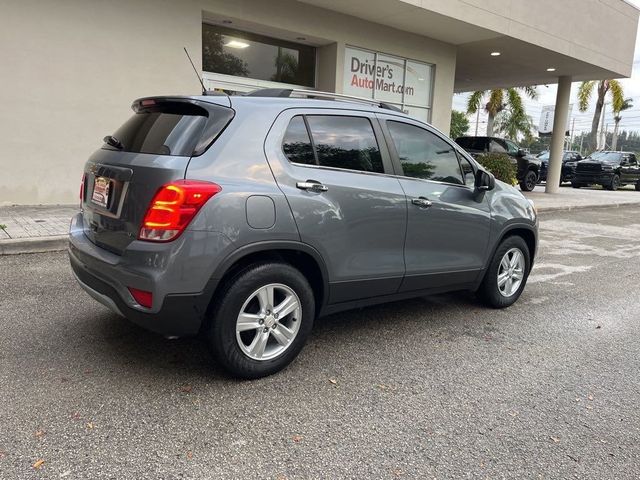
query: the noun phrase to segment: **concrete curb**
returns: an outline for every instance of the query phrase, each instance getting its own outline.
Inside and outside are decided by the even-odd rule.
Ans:
[[[66,250],[68,243],[68,235],[57,235],[55,236],[31,237],[26,238],[8,239],[0,241],[0,255],[7,255],[33,253],[52,252]]]
[[[547,207],[537,207],[538,214],[550,213],[559,212],[567,212],[572,211],[579,210],[614,209],[624,207],[635,207],[640,206],[640,201],[636,202],[629,202],[613,203],[594,205],[574,205]]]

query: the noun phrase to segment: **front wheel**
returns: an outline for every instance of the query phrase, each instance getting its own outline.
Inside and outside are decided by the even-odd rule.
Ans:
[[[613,175],[609,184],[605,186],[606,189],[612,191],[616,191],[620,186],[620,177],[617,175]]]
[[[530,253],[526,242],[520,236],[512,236],[506,238],[498,247],[485,274],[483,281],[477,293],[480,299],[486,304],[494,308],[505,308],[516,302],[524,289],[530,270]]]
[[[635,185],[635,189],[636,191],[640,191],[640,181],[638,181]]]
[[[218,301],[206,336],[216,361],[231,375],[239,378],[254,379],[270,375],[286,367],[298,354],[304,345],[312,327],[315,315],[315,303],[312,289],[302,273],[289,264],[271,262],[255,264],[238,273],[226,284],[218,295]]]
[[[578,189],[584,186],[584,185],[576,183],[573,183],[572,181],[572,188]]]
[[[523,179],[520,183],[521,190],[528,192],[533,190],[535,187],[537,182],[538,176],[534,170],[528,170]]]

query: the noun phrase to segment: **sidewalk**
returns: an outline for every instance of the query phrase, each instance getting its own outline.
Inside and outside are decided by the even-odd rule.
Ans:
[[[0,207],[0,254],[30,253],[62,250],[66,249],[68,231],[70,219],[79,209],[78,205],[48,205],[46,206],[18,206]]]
[[[78,210],[78,205],[51,205],[49,206],[20,206],[0,207],[0,229],[0,255],[6,254],[29,253],[64,250],[67,244],[67,235],[70,219]],[[616,208],[627,205],[640,205],[640,192],[636,192],[632,186],[614,192],[593,188],[574,189],[569,186],[563,186],[557,194],[544,194],[544,185],[538,185],[533,192],[526,193],[526,196],[534,201],[539,213],[574,210],[579,209]]]

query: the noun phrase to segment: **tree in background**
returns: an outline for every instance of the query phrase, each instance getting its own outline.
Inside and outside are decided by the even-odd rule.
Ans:
[[[450,131],[450,137],[453,139],[463,136],[467,133],[470,127],[469,121],[464,113],[456,110],[452,110],[451,114]]]
[[[203,27],[203,40],[202,44],[203,50],[203,70],[206,71],[220,73],[229,75],[247,77],[249,73],[247,62],[232,54],[224,51],[224,37],[205,24]]]
[[[508,107],[497,115],[495,122],[494,130],[507,138],[516,142],[522,137],[529,143],[532,139],[535,126],[531,117],[522,109],[513,110],[511,107]]]
[[[618,80],[603,80],[599,81],[586,81],[581,83],[578,93],[579,112],[585,112],[588,108],[594,89],[597,90],[597,98],[595,110],[592,122],[592,126],[588,144],[589,150],[595,150],[598,146],[597,138],[598,130],[602,112],[607,94],[609,93],[611,100],[614,112],[620,112],[624,101],[623,88]]]
[[[488,101],[484,106],[484,110],[488,115],[486,135],[493,136],[494,130],[494,123],[497,115],[504,110],[507,109],[511,111],[510,117],[517,120],[521,121],[523,117],[527,117],[521,93],[533,100],[538,99],[538,94],[536,88],[531,86],[525,87],[516,87],[505,89],[496,89],[485,91],[476,91],[471,94],[467,102],[467,114],[476,114],[481,107],[483,101],[488,95]]]
[[[633,100],[630,98],[628,98],[623,101],[622,105],[619,106],[619,110],[614,110],[614,114],[615,114],[614,118],[615,124],[611,146],[612,150],[616,150],[617,148],[618,132],[619,128],[619,124],[622,118],[620,114],[621,112],[632,108],[633,106]]]

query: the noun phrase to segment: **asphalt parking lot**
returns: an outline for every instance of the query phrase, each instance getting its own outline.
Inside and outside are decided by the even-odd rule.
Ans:
[[[64,253],[0,256],[0,478],[164,478],[294,479],[303,478],[637,478],[640,467],[640,340],[640,207],[544,214],[541,223],[541,251],[526,291],[516,306],[500,311],[483,308],[467,293],[424,298],[335,315],[318,321],[309,343],[296,362],[282,373],[254,382],[228,380],[211,362],[205,347],[196,339],[166,340],[122,320],[84,294],[74,282]]]

